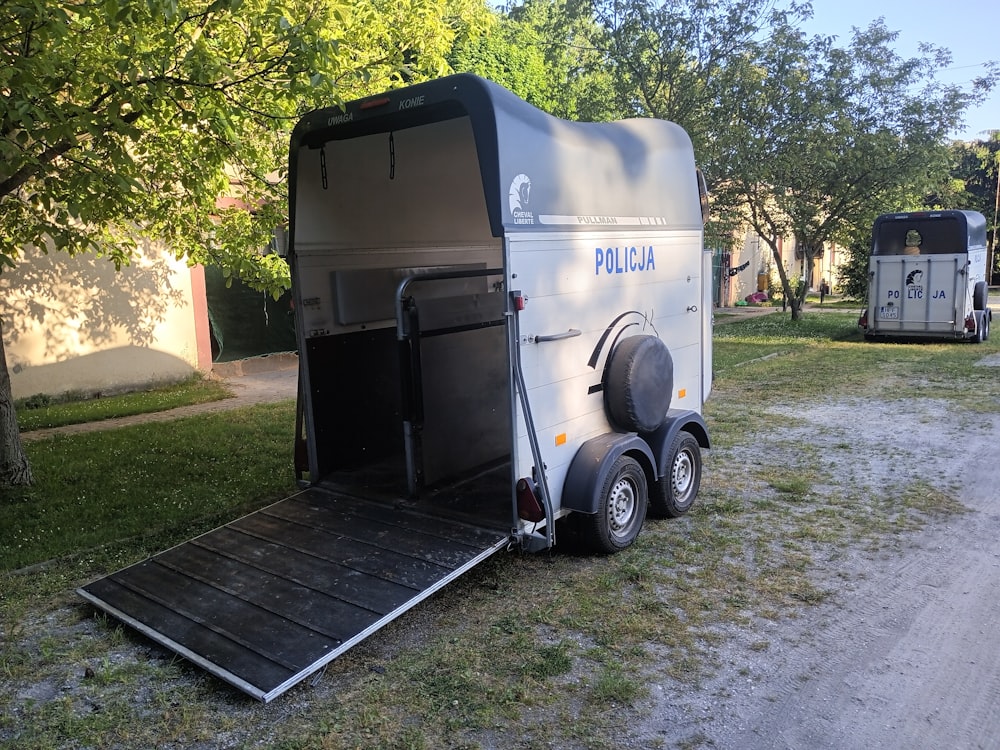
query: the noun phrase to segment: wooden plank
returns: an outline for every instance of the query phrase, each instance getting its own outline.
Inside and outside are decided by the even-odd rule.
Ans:
[[[195,649],[199,654],[212,647],[210,641],[218,638],[231,640],[257,653],[264,659],[295,671],[310,663],[318,654],[337,645],[341,640],[299,624],[272,612],[159,565],[152,559],[126,569],[114,576],[115,582],[148,599],[159,604],[208,629],[213,635],[198,633],[206,642]]]
[[[89,584],[80,591],[88,600],[166,647],[205,668],[224,664],[225,680],[257,698],[262,698],[267,686],[278,685],[293,676],[295,672],[287,666],[265,659],[256,651],[231,639],[218,637],[210,628],[179,613],[170,607],[136,593],[109,576]]]
[[[261,513],[287,521],[304,524],[313,530],[321,530],[331,535],[379,548],[420,561],[449,568],[453,568],[467,558],[469,553],[482,547],[469,539],[458,541],[396,525],[391,520],[368,517],[355,513],[335,514],[324,508],[299,502],[295,508],[289,504],[282,504],[266,509]],[[444,526],[447,521],[437,520]]]
[[[328,492],[307,491],[289,499],[297,503],[309,504],[315,507],[328,507],[336,513],[339,507],[341,513],[360,516],[390,524],[398,528],[418,532],[446,540],[478,547],[495,539],[496,530],[474,525],[466,520],[458,520],[444,516],[430,515],[437,510],[433,499],[428,501],[429,508],[423,513],[419,507],[388,507],[364,501],[355,501],[348,507],[344,498],[331,498]],[[330,515],[331,523],[336,516]]]
[[[231,528],[305,552],[324,550],[331,556],[335,555],[339,563],[361,572],[419,590],[425,588],[454,567],[436,564],[413,558],[376,545],[362,542],[340,535],[302,525],[289,526],[286,519],[259,512],[229,524]]]
[[[338,642],[343,641],[371,625],[384,613],[350,604],[319,590],[293,582],[263,570],[228,558],[194,544],[190,543],[157,556],[155,561],[179,574],[207,584],[216,590],[242,600],[270,613],[300,625]]]
[[[410,598],[419,589],[409,586],[405,586],[367,574],[314,554],[305,553],[291,547],[264,540],[259,537],[250,536],[230,527],[225,527],[190,543],[203,547],[325,593],[347,602],[383,613],[390,611]]]

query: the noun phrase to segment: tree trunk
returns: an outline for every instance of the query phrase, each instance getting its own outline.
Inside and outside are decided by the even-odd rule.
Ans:
[[[0,323],[0,488],[31,485],[33,481],[30,465],[20,438],[12,394],[11,383],[7,365],[2,333],[2,323]]]
[[[776,242],[767,241],[772,253],[772,257],[778,272],[782,287],[784,298],[787,302],[791,310],[791,320],[796,321],[800,319],[802,302],[799,298],[798,293],[791,290],[790,283],[787,272],[785,268]]]

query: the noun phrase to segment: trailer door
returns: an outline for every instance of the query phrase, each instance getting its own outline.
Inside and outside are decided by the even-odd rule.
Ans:
[[[313,487],[181,545],[78,589],[83,598],[160,644],[264,703],[270,701],[506,545],[509,533],[388,507]]]
[[[898,333],[938,335],[943,334],[959,335],[963,332],[967,294],[967,257],[964,253],[951,255],[873,256],[871,260],[872,284],[870,314],[872,332],[887,335]]]

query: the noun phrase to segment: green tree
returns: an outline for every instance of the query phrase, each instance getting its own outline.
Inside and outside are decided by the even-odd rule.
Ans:
[[[969,142],[954,142],[951,150],[953,161],[951,175],[952,181],[958,188],[949,207],[976,210],[983,214],[987,220],[989,250],[991,259],[990,268],[992,272],[1000,271],[1000,253],[996,253],[1000,241],[997,236],[997,216],[1000,205],[1000,130],[991,131],[988,139]]]
[[[732,193],[718,189],[732,177],[726,137],[749,80],[756,80],[757,70],[752,67],[756,50],[768,36],[774,15],[787,21],[804,19],[809,8],[796,6],[782,15],[774,13],[772,0],[722,0],[713,3],[702,0],[594,0],[594,15],[603,32],[596,40],[614,80],[615,109],[617,117],[654,117],[678,122],[688,132],[713,201],[712,218],[705,230],[710,242],[719,246],[732,245],[734,233],[746,229],[741,204],[726,205],[724,201]]]
[[[214,263],[258,289],[279,290],[288,285],[288,269],[280,258],[262,253],[273,228],[284,221],[287,134],[302,111],[444,72],[451,44],[476,34],[488,13],[482,0],[271,0],[108,0],[96,3],[73,0],[0,0],[0,195],[0,269],[16,265],[26,244],[71,253],[95,252],[119,266],[127,264],[144,239],[158,240],[192,263]],[[31,471],[18,439],[7,367],[0,337],[0,485],[31,483]],[[235,199],[235,206],[220,211],[216,200],[225,194]]]
[[[702,0],[594,0],[593,13],[603,33],[595,39],[613,75],[618,117],[653,117],[674,121],[684,126],[700,151],[707,148],[720,124],[716,119],[717,111],[741,74],[746,50],[760,34],[771,0],[721,0],[717,2]]]
[[[854,33],[847,47],[836,47],[832,38],[807,37],[781,12],[772,17],[772,33],[765,43],[754,45],[748,71],[731,101],[734,107],[725,130],[722,160],[727,169],[717,193],[725,206],[744,205],[749,226],[770,245],[794,319],[799,317],[806,288],[793,296],[780,256],[778,238],[792,236],[807,265],[833,240],[861,230],[877,213],[898,209],[900,195],[927,195],[948,170],[947,135],[961,125],[962,112],[996,83],[995,69],[968,90],[938,82],[936,74],[950,63],[948,51],[925,46],[918,57],[903,60],[892,50],[897,34],[888,30],[881,19]]]
[[[570,120],[597,121],[613,119],[616,113],[613,104],[613,79],[594,40],[602,33],[590,14],[588,6],[572,0],[530,0],[497,12],[496,26],[490,34],[477,37],[456,45],[448,60],[456,71],[474,73],[501,84],[528,102],[553,115]]]

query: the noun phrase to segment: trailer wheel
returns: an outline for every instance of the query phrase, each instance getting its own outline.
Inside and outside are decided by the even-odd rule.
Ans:
[[[977,328],[972,341],[977,344],[985,342],[989,335],[989,312],[984,310],[977,319]]]
[[[622,455],[613,463],[603,484],[597,514],[582,516],[581,531],[589,547],[598,552],[613,553],[621,550],[632,544],[641,529],[647,509],[647,486],[645,474],[637,461],[627,455]]]
[[[610,420],[615,427],[624,432],[653,432],[663,423],[670,405],[673,387],[673,365],[671,355],[665,343],[656,336],[646,335],[635,335],[621,340],[615,347],[609,357],[604,379],[605,402]]]
[[[973,304],[974,310],[986,310],[988,303],[988,287],[985,281],[976,282],[973,293]]]
[[[702,458],[699,443],[691,433],[681,430],[675,437],[671,446],[666,474],[658,481],[649,499],[649,512],[658,517],[677,518],[689,511],[695,500],[700,487],[702,468]]]

